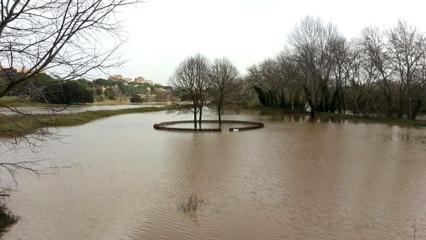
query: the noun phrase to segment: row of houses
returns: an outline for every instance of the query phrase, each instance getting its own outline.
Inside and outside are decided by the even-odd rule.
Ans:
[[[143,84],[147,83],[148,84],[153,84],[153,81],[145,79],[144,77],[140,76],[133,79],[124,77],[120,74],[115,74],[117,75],[112,75],[107,79],[111,80],[118,81],[122,82],[126,84],[131,82]]]
[[[144,102],[173,102],[176,100],[173,95],[171,89],[161,88],[157,88],[145,94],[136,94],[139,95],[141,97]]]
[[[144,102],[172,102],[175,100],[173,96],[173,93],[171,87],[159,87],[159,86],[153,83],[153,81],[145,79],[144,77],[140,76],[133,79],[133,80],[129,78],[126,78],[119,74],[115,75],[112,75],[107,79],[110,80],[123,82],[126,85],[130,83],[147,84],[151,85],[152,87],[147,87],[146,92],[137,94],[141,97]],[[155,87],[152,86],[156,85]]]
[[[175,100],[173,96],[173,92],[171,87],[163,86],[155,84],[151,80],[147,80],[143,77],[137,77],[134,79],[126,78],[121,75],[111,75],[108,79],[125,83],[126,86],[129,83],[148,84],[150,85],[146,86],[146,90],[141,93],[137,94],[142,98],[144,102],[171,102]],[[24,68],[20,69],[14,68],[4,68],[0,66],[0,86],[6,82],[18,78],[22,75],[28,72],[28,70]],[[92,85],[95,94],[99,94],[103,95],[107,87],[102,85]],[[118,85],[108,87],[113,89],[115,93],[121,95],[124,93],[119,93]],[[132,85],[127,87],[133,87]],[[22,91],[22,89],[19,90]]]

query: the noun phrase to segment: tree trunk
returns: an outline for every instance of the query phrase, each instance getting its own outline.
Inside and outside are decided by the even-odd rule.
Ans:
[[[309,107],[311,108],[310,115],[311,119],[314,119],[315,117],[315,108],[312,106]]]
[[[386,117],[390,118],[391,117],[392,117],[393,112],[393,108],[392,104],[393,106],[392,102],[389,97],[386,97],[387,101],[386,100],[387,104],[387,110]]]
[[[359,115],[357,114],[361,113],[360,104],[361,99],[361,95],[358,93],[357,97],[355,99],[355,109],[353,109],[353,114],[355,115]]]
[[[198,108],[194,107],[194,129],[197,129],[197,109]]]
[[[199,127],[201,130],[202,126],[202,105],[199,109]]]
[[[401,98],[399,102],[398,117],[400,119],[402,119],[404,114],[404,110],[405,106],[403,105],[405,105],[402,99]]]
[[[222,108],[219,104],[218,109],[218,115],[219,127],[220,129],[222,124],[221,115],[221,110]]]
[[[341,106],[343,114],[344,116],[346,113],[346,105],[345,98],[345,94],[344,90],[341,90],[340,94],[341,102]]]
[[[412,120],[415,120],[417,116],[417,115],[420,110],[422,103],[422,101],[421,100],[417,100],[415,104],[414,108],[410,117],[411,117]]]

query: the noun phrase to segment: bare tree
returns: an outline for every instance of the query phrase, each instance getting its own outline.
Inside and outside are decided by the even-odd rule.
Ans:
[[[179,89],[184,95],[191,99],[192,103],[194,124],[194,129],[197,129],[197,121],[201,129],[202,113],[202,109],[207,100],[207,93],[209,81],[209,66],[208,59],[201,55],[197,54],[184,60],[175,71],[175,72],[171,79],[171,82],[175,89]],[[198,115],[198,122],[197,119],[197,113]]]
[[[389,47],[386,41],[385,36],[378,28],[370,27],[364,29],[362,33],[362,42],[366,56],[366,61],[371,62],[374,67],[374,71],[378,73],[374,75],[378,76],[377,84],[381,87],[383,94],[385,98],[386,108],[386,116],[391,117],[394,110],[394,92],[393,88],[392,79],[394,72],[392,66],[392,62],[389,49],[387,48]]]
[[[349,83],[350,88],[349,89],[351,97],[351,102],[352,110],[355,115],[361,113],[361,101],[363,94],[364,86],[363,82],[362,69],[362,62],[361,49],[356,42],[352,42],[352,46],[348,48],[347,56],[347,60],[343,67],[344,75],[345,80]]]
[[[417,76],[418,80],[417,89],[418,94],[417,92],[418,99],[416,102],[415,109],[414,107],[412,119],[415,119],[417,115],[423,106],[426,101],[426,43],[423,47],[423,56],[421,60],[421,66],[419,72]]]
[[[197,114],[198,110],[199,98],[197,93],[195,75],[195,71],[193,59],[189,58],[184,60],[175,71],[174,75],[172,76],[170,80],[174,88],[180,91],[183,96],[191,99],[192,103],[193,113],[194,129],[197,129]]]
[[[112,56],[117,47],[121,45],[119,25],[115,15],[122,7],[139,2],[139,0],[40,0],[36,1],[28,0],[0,0],[0,97],[5,96],[20,85],[25,84],[31,85],[34,78],[42,72],[47,72],[63,80],[73,79],[87,74],[93,70],[115,65],[118,61]],[[3,163],[0,166],[6,169],[10,172],[14,169],[32,169],[29,162]],[[22,112],[14,106],[4,105],[3,107],[22,115],[35,121],[39,121],[36,116]],[[117,43],[109,49],[97,48],[107,37],[111,36]],[[17,128],[21,127],[14,117],[0,114],[2,124],[15,124]],[[41,130],[35,134],[37,140],[41,140],[42,136],[46,136],[46,130]],[[11,132],[11,137],[18,144],[18,136]],[[30,143],[32,137],[25,137],[26,141]]]
[[[414,87],[418,87],[416,81],[417,75],[421,67],[421,61],[425,53],[423,50],[425,44],[425,40],[423,36],[417,33],[416,28],[400,20],[395,27],[388,32],[389,38],[390,57],[392,61],[393,67],[397,72],[398,77],[398,117],[402,118],[405,112],[408,118],[415,118],[414,110],[419,108],[415,106],[419,103],[413,94]]]
[[[100,68],[110,64],[108,60],[115,49],[103,51],[96,47],[100,40],[100,36],[104,34],[111,34],[116,38],[118,33],[118,26],[114,16],[119,8],[136,2],[138,0],[111,0],[107,1],[97,0],[56,0],[52,1],[44,0],[38,1],[19,0],[15,1],[1,1],[0,46],[1,68],[6,76],[0,89],[0,97],[4,96],[17,85],[30,79],[37,74],[43,71],[50,71],[64,79],[79,77],[94,69]],[[6,70],[20,68],[19,74],[11,74]]]
[[[315,112],[331,112],[346,113],[347,103],[353,114],[373,115],[379,117],[406,117],[414,120],[418,114],[423,112],[426,99],[426,39],[424,34],[418,32],[415,27],[400,20],[394,28],[385,31],[372,27],[364,28],[361,38],[348,41],[340,35],[332,24],[324,25],[319,18],[306,17],[301,23],[296,26],[289,39],[289,44],[281,54],[274,58],[269,58],[262,62],[249,68],[247,80],[253,87],[261,104],[270,107],[278,107],[288,110],[298,109],[305,111],[310,107],[311,118],[315,116]],[[303,91],[304,96],[300,97],[299,91]]]
[[[216,104],[217,111],[218,115],[219,127],[222,123],[221,115],[224,107],[227,103],[231,94],[235,92],[237,85],[238,69],[226,58],[223,58],[215,60],[211,70],[211,85],[213,98]]]
[[[373,97],[371,92],[377,77],[374,65],[369,61],[367,61],[367,56],[363,53],[363,48],[359,41],[352,42],[348,51],[348,58],[346,63],[344,66],[345,78],[349,85],[349,92],[351,96],[351,101],[352,105],[351,107],[352,113],[356,115],[361,113],[365,115],[370,112],[369,105],[372,105],[372,108],[379,117],[381,113],[374,98]]]
[[[209,82],[210,74],[210,64],[208,59],[202,55],[198,54],[193,57],[194,59],[195,67],[196,71],[195,73],[196,87],[199,100],[198,108],[199,118],[199,123],[200,129],[202,126],[202,119],[203,109],[208,99],[208,92],[210,81]]]
[[[331,72],[334,66],[332,55],[332,48],[335,44],[335,42],[341,39],[341,37],[336,28],[333,24],[324,25],[319,18],[307,17],[301,23],[296,26],[289,39],[295,59],[297,63],[300,75],[303,76],[303,87],[306,99],[311,109],[311,117],[315,118],[315,111],[319,110],[324,101],[325,96],[323,90],[328,87]]]
[[[345,91],[347,83],[346,81],[347,79],[345,76],[346,72],[345,71],[345,66],[350,65],[351,61],[349,54],[349,46],[347,42],[344,38],[339,38],[333,41],[333,45],[331,51],[331,55],[334,67],[333,68],[332,76],[334,79],[334,92],[331,105],[330,111],[334,112],[337,107],[338,114],[345,113],[346,109],[345,100]]]

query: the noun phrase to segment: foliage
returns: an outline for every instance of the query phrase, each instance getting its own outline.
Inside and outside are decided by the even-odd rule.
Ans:
[[[115,99],[116,95],[114,89],[109,87],[110,88],[106,88],[104,94],[106,98],[111,100]]]
[[[34,100],[41,102],[46,102],[56,104],[67,104],[86,103],[90,103],[94,101],[93,93],[85,87],[85,85],[80,82],[76,81],[65,81],[60,83],[55,82],[45,86],[42,90],[41,93],[34,97]]]
[[[72,86],[62,85],[62,80],[56,77],[53,77],[45,73],[40,73],[35,75],[29,80],[17,85],[12,91],[8,92],[7,96],[17,97],[21,99],[32,99],[39,102],[44,102],[43,94],[46,94],[47,98],[51,100],[50,103],[59,103],[70,102],[74,103],[87,102],[92,102],[87,92],[83,92],[82,100],[72,101],[66,101],[66,93],[64,90],[74,91],[69,94],[73,95],[75,90],[76,86]],[[158,88],[172,90],[171,87],[158,84],[131,82],[125,83],[121,81],[99,78],[91,81],[81,78],[73,81],[85,89],[88,90],[96,101],[102,101],[106,99],[113,100],[120,96],[121,97],[131,97],[138,94],[147,94]],[[60,94],[62,92],[65,94]]]

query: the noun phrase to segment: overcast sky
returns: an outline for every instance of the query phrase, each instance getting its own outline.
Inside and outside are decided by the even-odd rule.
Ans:
[[[353,0],[349,1],[337,0],[294,0],[288,1],[280,0],[147,0],[143,4],[123,10],[118,17],[123,20],[124,29],[128,41],[120,50],[122,58],[127,61],[121,67],[109,70],[109,74],[120,74],[132,78],[141,76],[159,83],[167,84],[169,78],[179,63],[188,56],[198,53],[204,54],[211,59],[224,56],[228,57],[238,68],[241,73],[245,74],[248,67],[280,52],[287,41],[287,36],[298,22],[308,15],[321,17],[324,22],[332,21],[347,38],[357,37],[364,27],[371,25],[387,28],[392,26],[401,18],[417,26],[420,31],[426,31],[426,5],[425,0]]]

